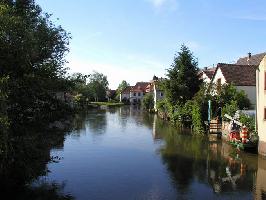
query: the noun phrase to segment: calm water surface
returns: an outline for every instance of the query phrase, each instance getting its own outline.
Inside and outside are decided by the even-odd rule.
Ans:
[[[170,126],[153,115],[149,115],[134,107],[124,107],[115,109],[103,110],[94,110],[80,116],[76,123],[78,128],[67,135],[63,146],[52,149],[51,155],[58,158],[58,162],[47,164],[48,172],[46,176],[42,176],[35,182],[53,182],[63,185],[62,193],[71,195],[75,199],[165,199],[264,199],[266,194],[266,161],[253,154],[238,154],[226,144],[219,141],[194,137],[190,135],[189,131],[181,131]]]

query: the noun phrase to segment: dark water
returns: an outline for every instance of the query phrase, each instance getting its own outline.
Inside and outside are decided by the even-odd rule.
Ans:
[[[42,147],[47,149],[41,158],[37,159],[33,156],[34,162],[23,163],[24,167],[18,169],[14,168],[10,173],[8,168],[5,183],[9,183],[6,190],[16,186],[8,182],[17,180],[16,173],[20,173],[21,182],[29,176],[26,182],[31,182],[26,188],[16,190],[17,194],[21,193],[21,199],[133,199],[266,199],[266,161],[256,155],[239,153],[226,144],[216,140],[191,136],[189,131],[182,131],[172,127],[155,116],[146,113],[132,107],[125,107],[115,109],[91,111],[86,114],[80,114],[74,124],[75,129],[59,139],[49,139],[50,142]],[[45,163],[49,156],[53,157],[53,162]],[[22,173],[19,169],[27,171]]]

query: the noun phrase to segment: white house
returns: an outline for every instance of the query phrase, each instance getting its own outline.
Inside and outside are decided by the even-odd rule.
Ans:
[[[249,99],[251,103],[251,106],[255,108],[256,102],[256,70],[257,66],[253,65],[249,65],[229,64],[219,63],[217,66],[212,79],[212,83],[217,85],[217,88],[221,87],[221,85],[226,84],[233,84],[235,85],[237,90],[240,91],[244,91]]]
[[[212,82],[211,81],[216,69],[216,67],[210,68],[205,67],[204,69],[200,71],[199,76],[202,81],[203,79],[203,82],[208,83],[208,84]]]
[[[149,84],[148,82],[137,82],[135,86],[131,88],[130,93],[130,103],[133,104],[140,103],[144,96],[146,92],[146,89]]]
[[[256,116],[257,116],[256,120],[257,124],[257,129],[259,137],[259,143],[258,152],[262,155],[266,156],[266,56],[264,56],[258,68],[256,75],[256,80],[257,92],[256,90],[257,97]]]
[[[132,86],[127,86],[120,94],[120,102],[129,102],[130,98],[130,90],[134,87]]]

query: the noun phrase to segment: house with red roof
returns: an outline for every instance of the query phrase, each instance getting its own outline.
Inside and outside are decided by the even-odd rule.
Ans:
[[[146,92],[146,89],[149,84],[149,82],[137,82],[135,86],[131,88],[130,93],[130,98],[129,100],[131,104],[136,104],[140,103],[144,96]]]
[[[199,76],[202,81],[203,79],[203,82],[207,83],[211,83],[211,81],[216,69],[216,67],[212,67],[212,68],[205,67],[204,69],[200,71]]]
[[[120,97],[120,101],[123,102],[127,102],[131,104],[139,104],[143,98],[145,94],[147,89],[146,89],[149,84],[149,82],[138,82],[134,85],[136,86],[129,86],[127,87],[121,92]]]
[[[131,89],[135,86],[127,86],[120,94],[120,102],[122,102],[129,103],[130,101],[129,102],[130,97],[130,93]]]
[[[250,101],[252,106],[255,107],[256,103],[256,70],[257,66],[255,65],[250,65],[232,64],[218,63],[211,82],[216,85],[218,90],[223,84],[233,84],[235,85],[237,90],[241,91],[241,90],[245,92]]]
[[[145,95],[145,94],[150,93],[153,95],[154,99],[154,105],[156,109],[156,103],[164,97],[164,94],[162,89],[160,88],[159,83],[159,82],[163,80],[162,78],[159,78],[155,76],[152,78],[154,79],[149,82],[138,82],[134,85],[136,86],[129,86],[127,87],[121,92],[120,97],[120,102],[127,102],[131,104],[139,104]]]

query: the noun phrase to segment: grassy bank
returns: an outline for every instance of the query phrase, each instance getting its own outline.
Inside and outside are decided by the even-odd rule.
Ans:
[[[125,103],[115,102],[92,102],[89,104],[96,106],[94,105],[99,106],[106,106],[110,107],[119,106],[123,106],[124,104]]]

